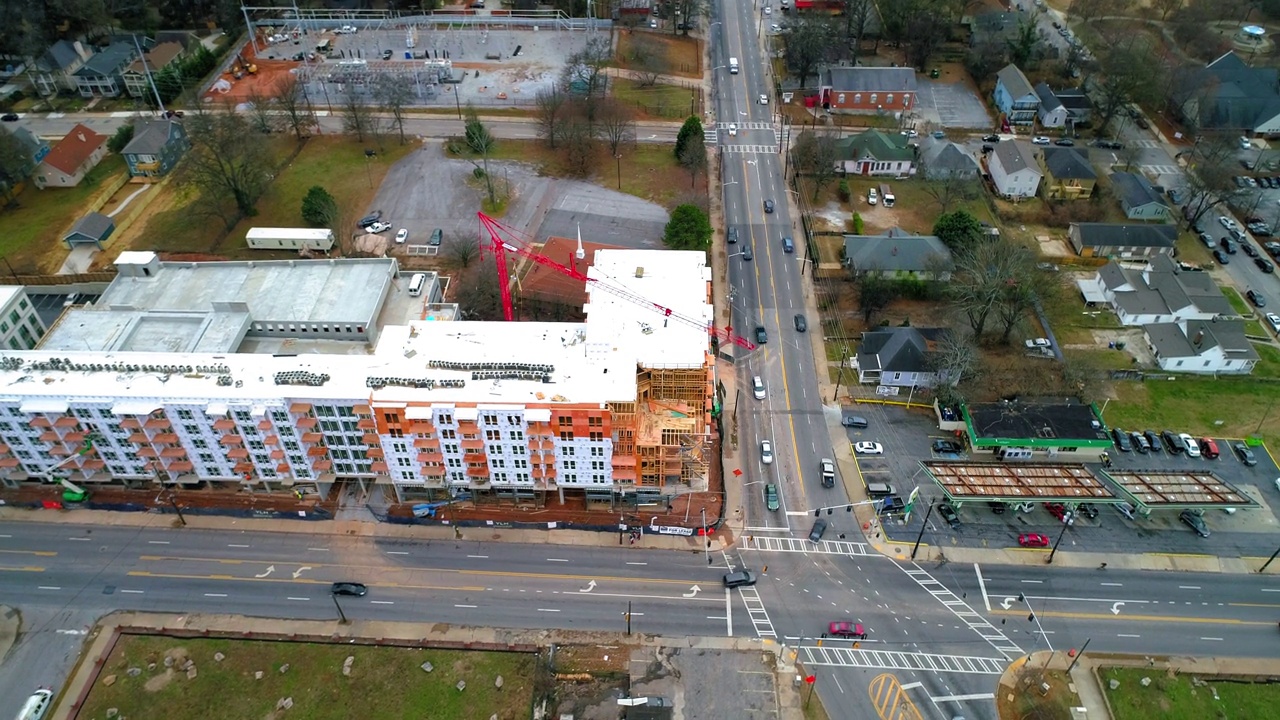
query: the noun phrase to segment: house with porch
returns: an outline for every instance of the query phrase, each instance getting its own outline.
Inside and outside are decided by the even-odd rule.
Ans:
[[[1111,260],[1092,277],[1077,281],[1077,286],[1086,302],[1107,305],[1114,311],[1123,326],[1143,326],[1162,323],[1182,323],[1193,320],[1204,321],[1239,317],[1208,272],[1182,270],[1168,255],[1157,255],[1140,268],[1126,266]]]
[[[147,73],[154,75],[180,59],[184,52],[183,44],[175,41],[160,42],[144,52],[143,56],[133,61],[120,75],[128,94],[132,97],[150,97],[151,93]]]
[[[860,383],[904,387],[932,387],[941,382],[955,384],[960,378],[950,378],[934,370],[933,359],[937,352],[937,347],[948,331],[943,328],[886,327],[863,333],[854,361]]]
[[[1035,122],[1040,104],[1040,99],[1024,74],[1016,65],[1010,64],[998,71],[993,98],[995,106],[1005,117],[1011,126],[1030,126]]]
[[[107,137],[94,132],[82,124],[76,124],[65,137],[54,146],[35,170],[34,181],[37,187],[43,189],[50,187],[74,187],[100,162],[107,152]]]
[[[1170,209],[1161,195],[1143,175],[1129,172],[1113,172],[1109,177],[1113,191],[1129,219],[1168,222],[1173,218]]]
[[[1009,199],[1024,199],[1036,196],[1043,175],[1035,148],[1030,143],[1020,140],[998,142],[988,157],[987,164],[988,170],[997,192],[1003,197]]]
[[[1071,223],[1068,229],[1068,238],[1078,255],[1085,257],[1114,257],[1124,259],[1153,259],[1159,256],[1172,256],[1177,238],[1177,226],[1166,224],[1082,223]]]
[[[1250,374],[1260,358],[1246,334],[1244,320],[1192,320],[1154,324],[1143,326],[1148,346],[1159,367],[1164,371],[1206,374]]]
[[[916,148],[908,143],[908,137],[899,133],[886,133],[879,130],[871,129],[858,134],[842,138],[836,142],[836,171],[851,175],[904,177],[915,174]]]
[[[75,73],[93,56],[93,49],[78,41],[58,40],[50,45],[44,53],[32,62],[28,77],[32,86],[39,95],[46,97],[62,92],[76,89]]]
[[[1097,183],[1097,175],[1083,152],[1073,147],[1043,147],[1037,155],[1044,179],[1043,190],[1045,199],[1073,200],[1089,198],[1092,194]]]
[[[123,73],[138,56],[137,47],[133,42],[113,42],[84,63],[82,67],[73,74],[77,90],[82,97],[117,97],[124,91]]]
[[[132,182],[155,182],[170,172],[190,146],[182,124],[174,118],[162,118],[136,121],[134,136],[122,151]]]

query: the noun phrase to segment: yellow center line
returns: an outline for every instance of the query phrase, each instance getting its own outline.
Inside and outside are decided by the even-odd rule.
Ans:
[[[55,551],[44,551],[22,550],[10,550],[6,549],[4,550],[0,550],[0,553],[7,554],[12,554],[33,555],[43,557],[55,557],[58,553]]]
[[[0,572],[44,572],[46,568],[37,566],[9,567],[5,566],[0,566]]]
[[[1040,617],[1052,617],[1074,619],[1111,620],[1125,622],[1149,622],[1199,624],[1217,624],[1239,626],[1267,626],[1274,627],[1276,623],[1272,621],[1256,621],[1228,618],[1197,618],[1182,616],[1140,615],[1125,613],[1121,614],[1101,613],[1087,613],[1052,611],[1037,611],[1036,615]],[[1025,617],[1026,612],[1019,612],[1000,610],[992,610],[993,614]]]
[[[302,578],[297,579],[287,578],[275,578],[237,577],[222,575],[199,575],[164,573],[155,573],[144,571],[131,571],[126,574],[131,577],[144,577],[170,579],[237,581],[283,584],[306,584],[322,586],[328,586],[332,582],[319,580]],[[393,587],[411,589],[440,590],[477,592],[481,592],[487,589],[482,586],[460,586],[418,585],[392,583],[378,586],[379,587]]]

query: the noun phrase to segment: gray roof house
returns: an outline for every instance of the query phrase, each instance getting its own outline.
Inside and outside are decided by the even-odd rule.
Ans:
[[[943,281],[949,280],[954,266],[951,252],[941,240],[934,236],[918,236],[896,227],[881,235],[844,235],[843,264],[854,272],[877,272],[890,277],[911,277]]]
[[[1210,374],[1250,374],[1260,358],[1245,334],[1244,320],[1216,320],[1186,320],[1179,322],[1149,324],[1144,327],[1148,345],[1159,367],[1165,371]]]
[[[971,154],[955,143],[947,141],[934,141],[930,138],[921,150],[920,164],[927,180],[938,180],[951,178],[975,180],[980,173],[979,165]]]
[[[115,230],[114,221],[108,216],[95,212],[90,212],[80,219],[63,238],[68,247],[74,249],[77,245],[90,244],[96,245],[99,250],[103,249],[103,244]]]
[[[1174,225],[1158,224],[1071,223],[1068,232],[1068,238],[1079,255],[1086,257],[1152,258],[1172,255],[1177,237],[1177,229]]]
[[[1126,172],[1114,172],[1109,177],[1113,190],[1128,218],[1138,220],[1151,220],[1167,222],[1171,219],[1171,212],[1161,196],[1144,175]]]
[[[996,85],[992,95],[996,108],[1006,116],[1011,125],[1030,125],[1034,123],[1040,103],[1040,99],[1024,74],[1016,65],[1010,64],[998,71]]]
[[[1057,100],[1066,110],[1072,122],[1076,124],[1091,122],[1093,106],[1083,88],[1076,87],[1074,88],[1063,88],[1053,91],[1054,96]]]
[[[133,42],[115,42],[110,45],[86,61],[82,67],[74,73],[74,80],[79,94],[83,97],[92,97],[96,96],[113,97],[119,96],[124,90],[123,73],[138,56],[137,47]]]
[[[1039,156],[1041,167],[1044,172],[1044,194],[1047,199],[1077,199],[1090,197],[1096,185],[1097,175],[1088,160],[1085,151],[1072,147],[1044,147]]]
[[[121,154],[125,159],[132,181],[152,182],[168,174],[190,147],[183,125],[175,119],[138,120],[135,124],[135,133],[133,138],[122,150]]]
[[[85,46],[79,41],[58,40],[49,46],[45,53],[34,61],[29,76],[32,85],[41,96],[49,96],[61,91],[69,91],[76,87],[74,75],[93,54],[93,50]]]
[[[1036,85],[1034,89],[1040,101],[1037,117],[1041,126],[1048,128],[1059,128],[1064,127],[1069,117],[1069,113],[1066,108],[1046,83],[1042,82]]]
[[[1037,193],[1043,174],[1034,146],[1022,140],[998,142],[988,160],[988,169],[993,183],[997,191],[1002,197],[1014,199],[1034,197]]]
[[[932,369],[930,361],[938,343],[946,334],[946,329],[905,327],[886,327],[874,331],[864,332],[854,361],[860,383],[877,384],[904,387],[931,387],[939,381],[938,374]]]
[[[1194,129],[1210,129],[1264,135],[1280,132],[1280,71],[1273,67],[1251,67],[1235,51],[1230,51],[1203,67],[1185,71],[1173,79],[1176,89],[1174,103],[1179,109],[1184,123]]]
[[[1102,267],[1094,277],[1079,280],[1077,284],[1084,298],[1090,302],[1107,304],[1113,309],[1122,324],[1128,326],[1142,326],[1161,323],[1177,323],[1193,320],[1209,320],[1239,317],[1208,272],[1183,270],[1167,255],[1157,255],[1141,268],[1124,267],[1113,261]]]

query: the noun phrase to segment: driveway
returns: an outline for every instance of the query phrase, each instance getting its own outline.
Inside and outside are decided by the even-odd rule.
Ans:
[[[916,112],[929,121],[948,128],[991,129],[994,125],[994,121],[982,100],[966,83],[952,83],[921,78],[918,81],[918,98]]]

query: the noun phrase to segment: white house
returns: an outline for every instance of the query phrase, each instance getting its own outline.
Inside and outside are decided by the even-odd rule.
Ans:
[[[1143,268],[1124,267],[1113,261],[1102,267],[1094,277],[1080,280],[1076,283],[1086,302],[1106,304],[1112,308],[1123,326],[1144,326],[1163,323],[1184,323],[1191,320],[1210,321],[1216,318],[1238,317],[1235,311],[1207,272],[1182,270],[1166,255],[1153,256]]]
[[[1070,113],[1047,84],[1042,82],[1035,86],[1034,90],[1040,101],[1037,117],[1042,127],[1049,128],[1060,128],[1065,126]]]
[[[1260,358],[1246,336],[1243,320],[1186,320],[1181,322],[1151,324],[1144,328],[1148,345],[1160,368],[1167,371],[1195,373],[1238,374],[1249,374]]]
[[[1036,158],[1035,147],[1025,141],[1015,140],[997,143],[993,152],[989,154],[988,169],[993,183],[1001,196],[1012,199],[1023,199],[1036,196],[1043,175]]]

